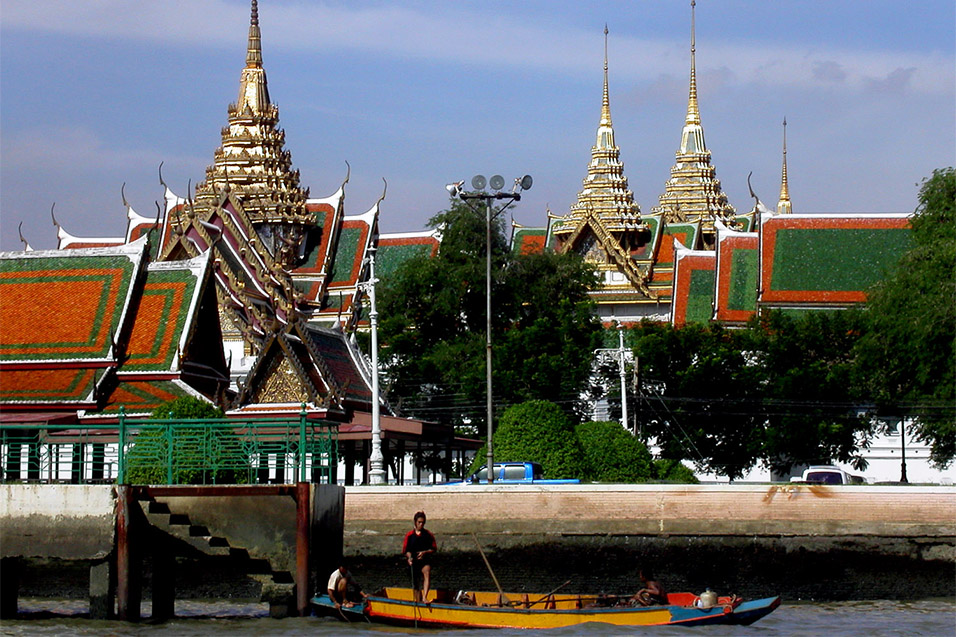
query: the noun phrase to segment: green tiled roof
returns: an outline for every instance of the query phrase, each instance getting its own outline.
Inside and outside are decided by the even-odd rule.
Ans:
[[[695,269],[690,272],[689,292],[687,302],[686,322],[706,323],[711,321],[713,313],[713,300],[715,288],[714,270]]]
[[[727,310],[755,311],[757,298],[756,293],[758,270],[758,250],[754,248],[750,249],[733,249],[730,270],[730,287],[727,302]]]
[[[359,243],[363,233],[362,228],[343,228],[340,235],[330,280],[331,284],[351,282],[354,265],[358,257]]]
[[[773,256],[771,287],[776,291],[862,291],[879,281],[909,247],[910,231],[906,228],[782,228],[777,230]]]

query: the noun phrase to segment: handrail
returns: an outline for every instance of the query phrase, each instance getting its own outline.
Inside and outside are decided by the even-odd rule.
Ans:
[[[316,482],[330,481],[337,461],[337,423],[309,421],[304,406],[296,418],[267,417],[247,419],[131,419],[122,407],[114,423],[79,423],[63,424],[45,423],[38,425],[0,424],[0,481],[141,484],[240,484],[309,482],[310,472]]]

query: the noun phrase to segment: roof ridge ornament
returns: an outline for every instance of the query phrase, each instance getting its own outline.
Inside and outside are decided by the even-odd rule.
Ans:
[[[782,169],[780,197],[777,206],[777,214],[792,214],[792,208],[789,193],[787,167],[786,129],[787,125],[786,117],[784,117],[783,124],[783,152]]]

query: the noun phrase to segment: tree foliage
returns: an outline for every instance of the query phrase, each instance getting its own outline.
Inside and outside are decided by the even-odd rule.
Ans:
[[[618,423],[605,421],[601,422],[593,421],[579,424],[574,429],[583,453],[584,469],[582,479],[595,482],[630,483],[649,481],[656,477],[651,455],[646,446]]]
[[[380,287],[379,302],[381,357],[387,378],[389,402],[406,414],[456,424],[479,425],[485,421],[486,259],[486,220],[462,202],[454,202],[449,209],[435,216],[428,225],[442,229],[442,244],[437,256],[423,255],[404,262]],[[577,255],[539,254],[516,254],[509,251],[500,220],[494,224],[492,236],[492,323],[494,403],[501,406],[533,399],[548,399],[571,411],[588,379],[592,351],[596,345],[601,326],[593,316],[587,292],[596,283],[593,271]]]
[[[572,423],[566,413],[558,406],[547,401],[535,400],[514,405],[505,410],[493,438],[494,462],[525,461],[537,462],[542,465],[545,477],[553,479],[568,478],[579,478],[584,474],[583,453]],[[472,471],[484,464],[487,449],[483,446],[476,455]]]
[[[782,473],[797,465],[839,460],[861,466],[865,463],[860,452],[871,430],[870,420],[858,410],[861,396],[853,379],[852,347],[858,335],[859,317],[853,313],[808,313],[796,316],[770,311],[745,329],[727,330],[716,324],[704,326],[693,324],[679,329],[668,326],[645,324],[638,325],[635,352],[640,362],[640,401],[637,420],[644,435],[656,440],[663,458],[692,461],[699,469],[736,479],[761,462]]]
[[[917,438],[931,445],[931,458],[938,467],[948,466],[956,456],[956,171],[951,167],[934,171],[932,176],[924,181],[919,196],[919,205],[912,220],[911,247],[902,257],[896,269],[870,292],[866,307],[867,329],[857,349],[860,374],[864,376],[880,412],[890,415],[915,418]]]

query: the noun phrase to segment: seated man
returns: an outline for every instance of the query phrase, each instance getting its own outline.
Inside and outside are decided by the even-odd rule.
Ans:
[[[330,576],[327,587],[329,597],[334,604],[336,609],[340,609],[341,607],[350,608],[363,598],[367,597],[355,581],[352,575],[343,562]]]
[[[667,594],[662,585],[653,578],[653,574],[649,571],[640,571],[639,576],[644,585],[633,597],[632,601],[642,606],[663,605],[667,605]]]

